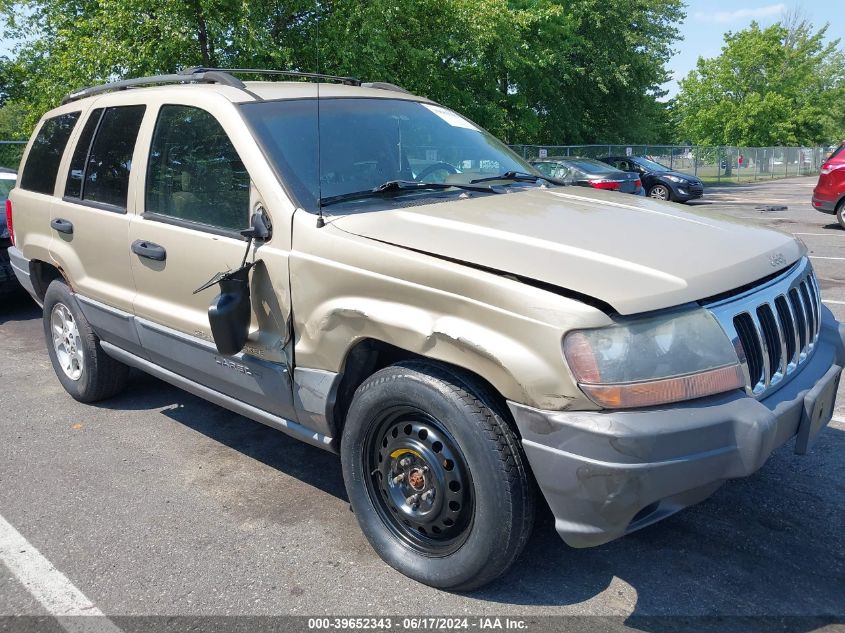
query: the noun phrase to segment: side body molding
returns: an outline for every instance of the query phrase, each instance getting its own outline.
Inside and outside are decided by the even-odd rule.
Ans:
[[[104,351],[121,362],[140,369],[185,390],[249,418],[271,426],[321,448],[332,450],[328,414],[332,410],[339,374],[320,370],[299,369],[292,374],[287,364],[263,360],[242,352],[234,356],[221,356],[211,342],[168,328],[88,298],[77,295],[79,307],[100,339]]]

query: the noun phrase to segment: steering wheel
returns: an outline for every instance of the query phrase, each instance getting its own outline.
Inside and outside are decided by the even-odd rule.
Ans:
[[[425,167],[420,173],[416,175],[416,180],[422,181],[427,177],[440,170],[446,171],[450,174],[456,174],[461,173],[459,169],[448,163],[444,162],[437,162]]]

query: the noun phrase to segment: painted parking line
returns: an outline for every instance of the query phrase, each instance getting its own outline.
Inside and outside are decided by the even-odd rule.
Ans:
[[[845,301],[833,300],[825,299],[821,302],[827,304],[841,305],[845,305]]]
[[[833,421],[841,424],[845,424],[845,417],[839,416],[834,416],[830,419]]]
[[[810,259],[826,260],[830,260],[845,261],[845,257],[837,257],[815,256],[809,256]]]
[[[116,626],[63,574],[13,527],[0,515],[0,560],[27,590],[58,622],[68,633],[80,633],[84,631],[98,631],[104,633],[120,633],[121,629]],[[89,617],[81,618],[72,616],[100,616],[95,618]]]
[[[835,237],[840,238],[845,237],[845,233],[810,233],[796,232],[792,235],[805,236],[816,236],[831,237]]]

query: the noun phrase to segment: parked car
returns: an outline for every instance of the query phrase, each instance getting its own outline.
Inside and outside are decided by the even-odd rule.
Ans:
[[[582,157],[551,157],[532,161],[532,166],[545,175],[562,181],[568,184],[622,192],[643,195],[644,191],[638,175],[634,173],[617,170],[604,163],[594,159]]]
[[[813,191],[812,204],[816,209],[825,213],[834,214],[841,227],[845,229],[845,141],[843,141],[832,153],[822,165],[817,185]]]
[[[596,546],[646,526],[710,496],[725,480],[752,474],[789,438],[803,453],[830,419],[845,353],[844,330],[824,304],[804,245],[786,233],[701,216],[647,199],[559,186],[459,113],[390,85],[322,75],[320,89],[306,82],[245,82],[221,70],[198,69],[175,75],[130,80],[82,90],[42,117],[25,152],[19,184],[11,193],[12,259],[21,283],[42,306],[48,357],[63,388],[81,403],[107,399],[125,388],[131,366],[323,449],[339,453],[348,499],[368,542],[385,561],[409,577],[439,588],[465,590],[483,585],[509,569],[530,536],[537,502],[549,504],[560,537],[574,547]]]
[[[14,275],[7,250],[11,246],[8,212],[0,218],[0,297],[21,288]],[[17,172],[11,169],[0,167],[0,203],[6,208],[6,201],[9,193],[16,183]]]
[[[702,197],[704,190],[703,184],[698,178],[682,172],[675,171],[668,167],[645,157],[623,156],[607,156],[599,159],[620,170],[637,174],[642,181],[647,196],[661,200],[668,200],[682,203]]]

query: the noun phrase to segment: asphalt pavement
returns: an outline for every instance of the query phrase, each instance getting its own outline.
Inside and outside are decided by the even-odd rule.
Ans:
[[[134,373],[126,393],[93,407],[75,402],[61,389],[46,355],[39,309],[22,295],[0,306],[0,515],[36,554],[56,592],[74,596],[80,609],[107,614],[120,626],[120,615],[490,615],[524,617],[551,615],[611,616],[638,629],[661,630],[667,621],[645,616],[823,616],[845,617],[845,386],[841,387],[834,420],[808,456],[795,456],[791,442],[775,452],[762,469],[748,478],[727,482],[713,497],[658,524],[601,547],[582,550],[570,549],[557,537],[548,513],[542,513],[528,548],[506,576],[485,588],[465,595],[423,587],[392,570],[375,555],[360,530],[346,500],[338,458],[199,399],[141,373]],[[727,214],[795,234],[807,244],[827,305],[840,320],[845,320],[845,231],[808,204],[814,177],[743,186],[708,188],[704,200],[691,205],[698,213]],[[0,564],[0,615],[43,615],[49,612],[37,580]],[[815,620],[787,620],[800,630],[817,629]]]

